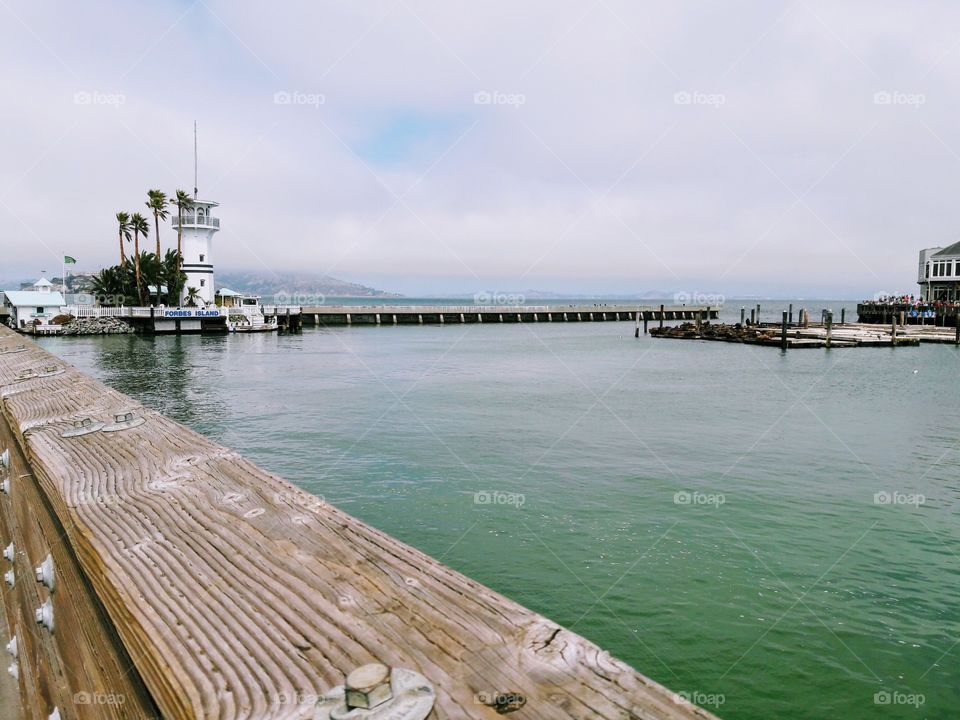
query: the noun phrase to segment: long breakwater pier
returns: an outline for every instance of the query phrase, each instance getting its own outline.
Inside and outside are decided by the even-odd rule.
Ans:
[[[13,331],[0,326],[0,541],[4,579],[0,586],[9,677],[20,707],[3,706],[3,717],[31,720],[366,720],[491,720],[505,716],[543,720],[708,720],[713,717],[585,639],[260,468],[241,456],[98,382]]]
[[[318,326],[443,324],[558,322],[651,321],[663,319],[669,321],[693,320],[697,318],[717,319],[718,307],[675,305],[641,306],[621,304],[573,305],[386,305],[377,305],[329,305],[303,306],[299,309],[303,324]]]

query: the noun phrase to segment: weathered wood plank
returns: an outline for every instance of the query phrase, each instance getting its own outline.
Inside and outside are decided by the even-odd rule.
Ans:
[[[158,712],[113,627],[83,574],[68,542],[64,528],[52,512],[4,418],[0,416],[0,448],[10,449],[10,466],[4,477],[9,480],[9,494],[0,495],[0,539],[5,547],[12,542],[15,550],[14,563],[2,561],[3,570],[13,569],[16,582],[11,589],[4,582],[4,604],[11,633],[16,634],[18,651],[15,661],[19,672],[24,717],[45,720],[56,707],[64,720],[72,718],[141,720],[157,716]],[[55,583],[53,592],[35,580],[34,568],[42,563],[49,553],[53,560]],[[54,633],[36,624],[33,611],[48,599],[52,602],[54,611]]]
[[[357,666],[373,660],[422,672],[437,688],[434,718],[495,718],[498,713],[478,700],[478,693],[517,693],[527,699],[517,718],[710,718],[708,713],[674,701],[674,695],[589,642],[263,470],[233,452],[107,388],[28,342],[28,351],[0,356],[0,405],[71,548],[164,718],[260,718],[311,719],[317,697]],[[140,427],[67,439],[60,435],[76,418],[108,419],[125,410],[147,419]],[[24,341],[0,328],[0,349]],[[36,370],[45,377],[24,377],[24,370]]]

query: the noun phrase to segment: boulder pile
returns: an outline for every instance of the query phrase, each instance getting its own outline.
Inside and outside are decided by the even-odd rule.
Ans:
[[[130,334],[134,332],[133,328],[122,319],[110,317],[72,318],[62,324],[61,335],[95,335],[118,334]]]

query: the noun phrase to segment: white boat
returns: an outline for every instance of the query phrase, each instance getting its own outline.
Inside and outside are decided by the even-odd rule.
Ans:
[[[277,317],[265,317],[260,296],[245,295],[224,288],[216,292],[221,299],[220,311],[226,316],[228,331],[233,332],[272,332],[278,329]]]

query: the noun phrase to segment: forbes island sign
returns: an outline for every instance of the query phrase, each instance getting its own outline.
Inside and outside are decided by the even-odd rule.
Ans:
[[[221,313],[217,310],[168,310],[164,312],[164,317],[171,318],[193,318],[218,317]]]

